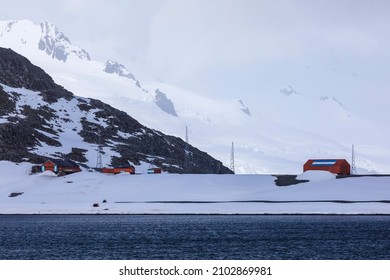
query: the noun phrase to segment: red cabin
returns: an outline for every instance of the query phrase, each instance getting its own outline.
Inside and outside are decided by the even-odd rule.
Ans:
[[[75,162],[68,160],[52,159],[47,161],[41,165],[41,170],[42,172],[47,171],[51,171],[57,174],[61,173],[65,174],[69,174],[82,171],[81,170],[80,168]]]
[[[318,170],[327,171],[335,174],[342,175],[350,175],[350,164],[344,159],[309,159],[304,165],[303,170],[304,172],[310,170]]]
[[[149,168],[147,171],[148,174],[161,174],[162,172],[161,168],[157,168],[158,167],[154,168]]]
[[[125,173],[135,174],[135,168],[132,166],[125,166],[123,167],[105,168],[102,169],[102,173],[114,174]]]

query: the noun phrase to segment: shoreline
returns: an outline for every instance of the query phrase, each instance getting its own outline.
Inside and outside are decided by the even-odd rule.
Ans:
[[[0,217],[3,216],[390,216],[390,214],[380,213],[375,214],[373,213],[354,213],[356,214],[342,213],[337,214],[335,213],[300,213],[276,213],[250,214],[244,214],[238,213],[234,214],[212,213],[173,213],[169,214],[165,213],[119,213],[29,213],[12,213],[8,214],[0,213]]]
[[[184,201],[186,202],[169,201],[163,202],[159,201],[153,202],[113,202],[93,207],[91,203],[71,204],[67,205],[39,204],[16,204],[1,205],[0,215],[72,215],[390,215],[389,201],[347,201],[344,200],[340,201],[258,201],[240,202],[222,201],[214,202],[210,201],[194,202]]]

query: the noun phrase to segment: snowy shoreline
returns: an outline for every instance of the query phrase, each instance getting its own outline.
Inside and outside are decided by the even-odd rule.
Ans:
[[[172,213],[168,214],[164,213],[148,213],[130,214],[108,213],[97,213],[93,214],[89,213],[65,213],[67,214],[61,213],[40,213],[18,214],[19,213],[6,214],[0,213],[0,217],[3,216],[390,216],[390,214],[364,214],[366,213],[358,214],[342,214],[344,213],[338,214],[321,213],[313,214],[309,213],[297,214],[299,213],[291,214],[286,213],[284,214],[267,214],[269,213],[263,214],[228,214],[208,213],[210,214],[203,213],[199,214],[195,213],[189,213],[185,214],[177,213]]]
[[[0,177],[0,214],[105,214],[139,215],[144,214],[154,215],[158,214],[165,215],[171,214],[178,215],[390,215],[390,177],[357,177],[336,179],[334,175],[327,172],[307,172],[298,176],[297,180],[309,180],[309,182],[280,187],[275,184],[276,177],[271,175],[189,175],[172,174],[110,175],[93,172],[82,172],[60,177],[44,174],[28,175],[32,165],[25,163],[17,164],[2,161],[0,165],[3,171]]]

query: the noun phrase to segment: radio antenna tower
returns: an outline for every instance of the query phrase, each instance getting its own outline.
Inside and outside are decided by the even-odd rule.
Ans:
[[[234,173],[235,173],[234,158],[234,144],[232,141],[231,152],[230,164],[230,168],[233,172]]]
[[[356,174],[356,165],[355,152],[354,145],[352,145],[352,161],[351,172],[352,174]]]
[[[102,147],[103,146],[99,145],[97,147],[97,158],[96,167],[97,169],[101,169],[103,168],[102,159]]]
[[[188,128],[186,125],[186,132],[185,145],[184,154],[185,164],[184,169],[185,167],[185,173],[188,173],[188,163],[189,151],[189,147],[188,132]]]

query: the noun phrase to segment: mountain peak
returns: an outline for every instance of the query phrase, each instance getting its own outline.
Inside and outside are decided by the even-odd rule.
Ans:
[[[28,20],[14,20],[10,21],[0,21],[0,46],[10,48],[19,53],[30,54],[34,52],[34,50],[43,51],[54,59],[65,62],[72,56],[82,60],[90,60],[89,54],[84,50],[79,47],[72,45],[69,39],[52,23],[45,21],[39,24],[33,22]]]
[[[64,62],[68,59],[69,55],[74,54],[77,58],[83,59],[90,60],[89,54],[84,50],[80,48],[73,46],[68,38],[53,24],[46,21],[40,24],[41,30],[41,37],[38,44],[38,48],[54,58]]]
[[[128,71],[125,66],[115,61],[109,59],[105,64],[105,67],[103,71],[110,74],[116,74],[122,77],[124,77],[132,80],[136,80],[133,74]]]

